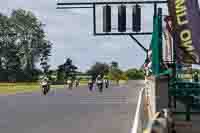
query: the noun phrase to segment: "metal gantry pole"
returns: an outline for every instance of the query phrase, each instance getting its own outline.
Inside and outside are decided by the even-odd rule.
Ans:
[[[176,52],[175,39],[175,35],[176,36],[174,31],[172,29],[173,39],[173,60],[172,75],[172,81],[173,83],[175,79],[176,81],[177,75],[177,69],[176,71],[177,67],[177,65],[176,62],[177,64],[176,59],[177,58],[176,55],[177,57]],[[173,98],[173,105],[175,109],[176,107],[176,101],[177,97],[175,95]],[[173,86],[176,87],[176,86],[177,85]]]
[[[93,31],[94,33],[92,34],[96,35],[96,6],[97,5],[93,4]]]
[[[158,4],[154,3],[154,16],[158,15],[157,14],[157,5]]]
[[[136,39],[133,35],[128,35],[140,46],[146,53],[147,55],[148,50]]]

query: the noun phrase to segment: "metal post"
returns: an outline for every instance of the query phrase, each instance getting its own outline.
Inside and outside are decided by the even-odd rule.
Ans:
[[[170,94],[168,97],[169,97],[168,106],[169,108],[173,107],[171,105],[172,102]]]
[[[162,34],[162,25],[161,21],[162,11],[163,10],[159,9],[159,13],[155,15],[154,16],[153,22],[154,20],[153,29],[153,34],[151,43],[152,55],[152,66],[153,74],[157,76],[158,75],[159,75],[161,71],[161,67],[160,63],[161,65],[162,51],[161,53],[162,49],[162,40],[161,42]]]
[[[176,82],[177,74],[176,69],[177,67],[176,62],[177,64],[176,59],[176,48],[175,43],[176,45],[175,38],[175,32],[174,30],[173,32],[174,27],[172,27],[173,29],[172,29],[173,43],[173,47],[172,45],[173,49],[173,59],[172,63],[173,61],[172,70],[172,82],[175,82],[175,88],[176,86]],[[174,104],[174,108],[176,108],[176,96],[173,97]]]
[[[157,14],[157,3],[154,3],[154,18]]]
[[[176,108],[176,96],[173,96],[173,103],[175,110]]]
[[[190,104],[186,104],[186,121],[190,121],[191,119]]]
[[[96,6],[97,5],[93,4],[93,31],[94,33],[92,34],[96,35]]]
[[[163,64],[163,59],[162,58],[163,56],[162,55],[163,47],[162,44],[163,46],[162,42],[163,44],[162,37],[162,32],[163,34],[162,29],[162,8],[158,8],[159,23],[159,32],[158,30],[159,34],[158,32],[159,36],[159,72],[162,72],[162,70],[161,66],[162,68],[161,64]]]
[[[175,39],[175,35],[174,30],[172,34],[173,34],[173,76],[172,74],[173,78],[176,78],[176,52]]]
[[[147,54],[148,50],[134,37],[135,36],[130,35],[129,36],[142,48]]]

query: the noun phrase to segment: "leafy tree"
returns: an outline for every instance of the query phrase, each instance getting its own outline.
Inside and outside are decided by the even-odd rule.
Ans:
[[[5,64],[8,77],[6,78],[10,81],[15,81],[17,80],[17,76],[19,73],[17,72],[20,72],[20,59],[17,55],[17,51],[18,52],[14,45],[12,44],[11,44],[7,46],[8,50],[8,51],[5,55],[6,61],[5,59]]]
[[[16,81],[17,76],[21,66],[20,64],[20,60],[17,54],[18,54],[18,48],[16,44],[15,43],[16,37],[10,34],[12,32],[13,26],[12,28],[12,23],[8,17],[1,14],[0,17],[0,66],[1,80],[9,80]]]
[[[7,69],[6,65],[6,62],[7,60],[5,56],[8,51],[8,49],[6,47],[8,41],[7,38],[6,33],[10,30],[9,26],[9,22],[8,17],[2,14],[0,14],[0,66],[1,70],[0,68],[1,71],[0,72],[1,76],[0,76],[1,81],[6,80],[8,79],[7,74],[6,67]]]
[[[33,40],[33,34],[37,25],[37,19],[31,12],[20,9],[16,10],[14,10],[11,15],[11,19],[14,25],[15,32],[17,33],[19,37],[18,36],[19,41],[18,42],[20,58],[23,65],[24,70],[28,73],[35,68],[34,67],[34,57],[36,57],[35,49],[32,42]],[[37,56],[39,57],[39,53]]]
[[[97,62],[92,66],[91,67],[87,72],[87,74],[92,75],[92,76],[95,80],[97,76],[100,75],[103,77],[105,75],[109,73],[109,65],[105,63]]]
[[[69,58],[67,58],[65,63],[64,64],[65,78],[65,79],[69,79],[67,78],[72,77],[73,81],[75,78],[76,71],[78,68],[74,65],[72,64],[72,60]]]
[[[133,68],[134,69],[130,69],[126,71],[126,74],[130,80],[144,79],[144,72],[141,70],[140,70]]]
[[[57,71],[57,80],[59,81],[63,81],[64,79],[64,64],[60,65],[59,64]]]
[[[18,45],[19,51],[19,55],[23,70],[29,78],[32,78],[33,74],[32,72],[35,70],[35,63],[42,60],[41,64],[43,64],[42,66],[43,70],[45,67],[45,73],[50,65],[46,65],[47,61],[43,60],[48,60],[48,57],[50,53],[52,44],[47,40],[45,40],[45,33],[43,29],[43,25],[33,13],[29,11],[26,11],[22,9],[17,9],[19,10],[14,10],[12,11],[10,19],[13,25],[13,30],[17,35],[17,41],[16,45]],[[30,77],[27,75],[31,75],[31,77]]]
[[[49,52],[50,54],[52,44],[48,41],[45,41],[43,47],[42,51],[41,52],[41,59],[40,57],[41,62],[40,65],[42,66],[43,72],[44,74],[50,77],[49,72],[50,65],[48,63],[48,57],[50,56]]]
[[[109,74],[111,79],[116,81],[116,82],[119,86],[119,81],[122,80],[126,80],[127,78],[123,71],[121,70],[120,70],[118,62],[114,61],[112,61],[110,67],[110,73]]]
[[[72,60],[69,58],[67,58],[65,63],[64,64],[65,79],[69,79],[67,78],[71,76],[70,73],[71,75],[70,71],[71,73]]]
[[[120,69],[116,68],[114,68],[110,70],[109,74],[109,78],[112,80],[116,81],[117,85],[119,85],[120,78],[121,80],[122,78],[123,73]]]
[[[120,70],[118,62],[114,61],[112,61],[110,65],[109,78],[112,80],[116,81],[117,85],[119,85],[119,81],[122,80],[127,80],[127,77],[122,70]]]
[[[48,65],[48,63],[47,58],[43,57],[41,57],[41,61],[40,65],[42,66],[43,72],[45,75],[48,75],[48,71],[50,67],[50,65]]]
[[[50,55],[52,45],[49,41],[45,39],[45,33],[43,29],[43,24],[36,18],[32,12],[23,10],[21,9],[17,9],[19,10],[13,10],[10,17],[0,14],[0,76],[0,80],[16,80],[18,79],[23,80],[27,79],[31,80],[36,78],[36,74],[38,74],[37,69],[36,71],[35,65],[38,61],[43,60],[41,61],[47,60],[46,63],[48,62],[48,58]],[[45,66],[45,62],[41,62],[42,65]],[[47,64],[45,68],[47,71]]]
[[[74,65],[73,64],[72,60],[69,58],[67,58],[64,64],[59,65],[57,71],[57,80],[61,81],[59,80],[69,79],[67,78],[72,77],[73,81],[74,80],[77,72],[76,71],[78,68]]]
[[[127,82],[128,78],[128,77],[124,71],[123,74],[121,76],[121,80],[126,80]]]
[[[112,61],[111,64],[111,68],[118,68],[119,66],[118,62],[114,61]]]

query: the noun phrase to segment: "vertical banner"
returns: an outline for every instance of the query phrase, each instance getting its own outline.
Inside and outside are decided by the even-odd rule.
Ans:
[[[168,0],[168,5],[169,13],[172,18],[173,28],[173,35],[176,52],[176,57],[178,62],[182,63],[191,64],[200,64],[200,12],[198,2],[198,0]]]

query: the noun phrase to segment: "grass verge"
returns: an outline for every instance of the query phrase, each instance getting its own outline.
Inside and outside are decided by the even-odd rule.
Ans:
[[[40,85],[37,83],[0,83],[0,95],[4,95],[15,94],[20,93],[35,92],[40,91]],[[60,89],[64,88],[64,85],[52,85],[51,88],[54,89]]]
[[[0,83],[0,95],[7,95],[21,93],[36,92],[40,91],[41,88],[40,87],[39,83]],[[51,85],[51,88],[54,89],[63,89],[64,87],[64,85]],[[83,85],[87,85],[88,81],[80,81],[80,85],[82,86]],[[126,81],[120,81],[120,84],[122,84],[126,83]]]

